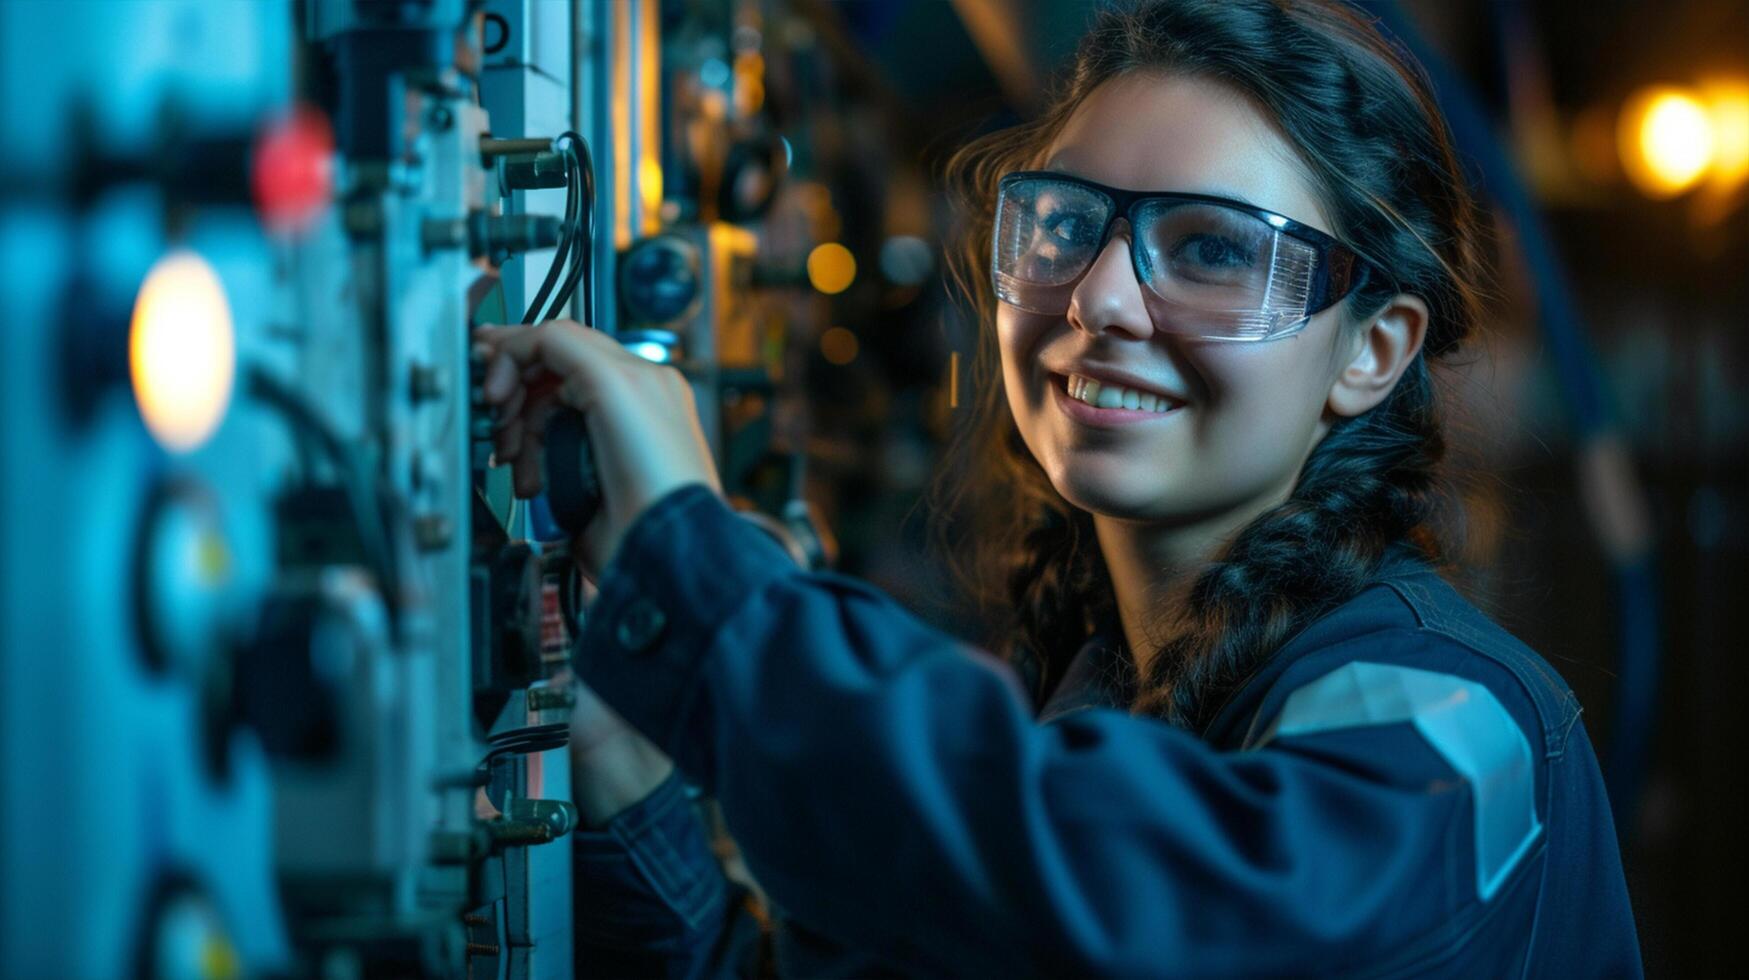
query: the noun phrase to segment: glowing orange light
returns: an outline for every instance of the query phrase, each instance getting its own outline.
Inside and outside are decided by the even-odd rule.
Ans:
[[[656,215],[662,205],[663,189],[663,173],[660,163],[652,157],[644,157],[639,161],[638,180],[640,199],[647,217]]]
[[[850,286],[856,276],[856,263],[853,255],[844,245],[829,241],[814,248],[807,259],[807,269],[810,282],[820,293],[835,294],[842,292]]]
[[[1671,197],[1688,190],[1701,180],[1715,159],[1716,143],[1709,111],[1695,92],[1662,84],[1642,90],[1626,103],[1618,133],[1625,172],[1644,193],[1654,197]]]
[[[759,111],[765,99],[765,87],[764,82],[765,64],[762,55],[757,51],[746,51],[736,56],[734,64],[734,100],[737,111],[742,116],[751,116]]]
[[[857,356],[859,349],[859,343],[854,333],[842,327],[832,327],[822,335],[820,345],[822,354],[830,363],[841,366],[851,363]]]
[[[1715,191],[1727,192],[1749,180],[1749,82],[1734,80],[1718,80],[1703,86],[1702,90],[1709,108],[1714,138],[1714,156],[1709,184]]]
[[[227,410],[235,376],[235,343],[232,317],[222,285],[210,265],[194,252],[180,251],[165,256],[149,271],[136,300],[129,335],[130,374],[137,405],[150,432],[161,445],[174,452],[188,452],[199,447],[211,436]]]

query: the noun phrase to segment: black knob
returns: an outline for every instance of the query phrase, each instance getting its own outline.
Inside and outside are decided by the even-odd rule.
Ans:
[[[322,624],[328,613],[322,596],[314,592],[296,591],[274,594],[264,606],[258,639],[241,653],[236,688],[238,709],[272,756],[310,761],[331,760],[340,747],[342,705],[351,671],[323,656],[335,652],[323,648],[336,642],[334,637],[322,635]]]
[[[584,417],[573,409],[561,409],[549,420],[545,433],[545,484],[549,506],[555,521],[570,535],[574,536],[585,528],[601,506],[601,492],[596,468],[588,442]]]

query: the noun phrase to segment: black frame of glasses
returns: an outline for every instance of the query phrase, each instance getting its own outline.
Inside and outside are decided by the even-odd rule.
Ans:
[[[1001,197],[1011,185],[1024,180],[1047,180],[1077,185],[1103,194],[1113,205],[1100,234],[1095,256],[1103,251],[1109,241],[1113,226],[1120,215],[1134,227],[1133,212],[1137,205],[1153,200],[1166,200],[1217,205],[1247,214],[1311,247],[1317,254],[1317,271],[1305,315],[1310,316],[1323,311],[1351,294],[1374,275],[1387,282],[1392,280],[1380,264],[1328,234],[1290,218],[1244,202],[1218,196],[1186,192],[1124,190],[1062,172],[1034,170],[1013,172],[1003,176],[998,183],[998,214]],[[1140,262],[1133,234],[1130,243],[1132,263]]]

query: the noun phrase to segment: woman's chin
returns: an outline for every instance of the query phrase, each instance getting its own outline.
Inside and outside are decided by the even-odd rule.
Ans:
[[[1060,495],[1073,506],[1091,513],[1120,519],[1156,520],[1170,515],[1174,509],[1172,487],[1157,474],[1125,474],[1090,472],[1084,467],[1070,469],[1053,477],[1053,483]]]

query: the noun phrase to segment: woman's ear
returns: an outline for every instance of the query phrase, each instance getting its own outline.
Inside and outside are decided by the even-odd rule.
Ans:
[[[1386,399],[1403,372],[1421,349],[1430,315],[1425,302],[1417,296],[1405,293],[1398,295],[1354,330],[1346,346],[1347,361],[1340,364],[1327,400],[1327,410],[1337,416],[1348,417],[1360,415]]]

